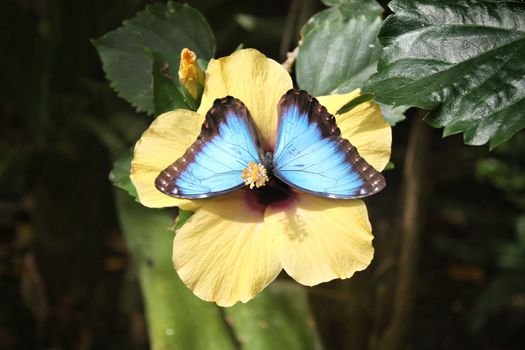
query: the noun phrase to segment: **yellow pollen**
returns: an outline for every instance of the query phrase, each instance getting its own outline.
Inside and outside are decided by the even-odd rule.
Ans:
[[[254,162],[249,162],[248,167],[243,170],[242,176],[244,183],[252,189],[255,187],[259,188],[265,185],[269,180],[266,169],[263,164],[257,164]]]

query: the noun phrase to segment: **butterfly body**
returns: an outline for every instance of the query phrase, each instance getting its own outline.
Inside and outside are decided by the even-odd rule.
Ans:
[[[278,119],[277,142],[273,152],[263,152],[257,136],[256,129],[248,110],[241,101],[230,96],[216,100],[213,106],[207,114],[200,133],[197,139],[184,155],[159,174],[156,180],[156,186],[162,193],[181,198],[202,198],[214,196],[231,191],[250,183],[250,188],[265,182],[256,176],[274,177],[293,188],[322,197],[348,199],[364,197],[376,193],[386,186],[383,176],[364,160],[353,145],[342,136],[334,118],[318,101],[303,90],[290,89],[281,99],[278,105]],[[265,171],[258,167],[254,164],[261,164]]]

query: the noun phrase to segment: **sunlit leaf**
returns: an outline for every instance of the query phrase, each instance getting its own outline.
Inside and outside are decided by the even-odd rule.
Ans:
[[[186,47],[195,52],[199,58],[208,60],[213,56],[215,48],[214,36],[208,24],[202,15],[196,10],[188,6],[172,2],[167,3],[151,5],[131,19],[124,21],[123,26],[94,41],[102,61],[104,70],[113,87],[119,95],[136,107],[138,111],[143,111],[154,114],[153,81],[152,74],[153,60],[143,53],[145,48],[154,54],[164,69],[164,74],[173,77],[177,77],[181,50]],[[177,107],[186,107],[183,96],[177,88],[170,92],[171,105]],[[173,79],[174,86],[179,87],[178,79]]]
[[[300,46],[296,64],[296,71],[298,86],[317,96],[338,93],[345,93],[361,87],[371,74],[375,72],[380,49],[377,37],[382,21],[381,19],[382,7],[374,1],[339,1],[331,0],[324,3],[334,6],[313,16],[302,29],[302,42]]]
[[[466,0],[462,2],[425,0],[394,0],[388,4],[395,14],[388,17],[380,33],[381,42],[385,47],[378,65],[379,72],[372,77],[365,88],[369,92],[376,93],[378,101],[389,104],[415,106],[433,111],[426,119],[433,127],[444,127],[444,136],[463,132],[465,144],[480,145],[490,142],[492,148],[505,141],[525,125],[525,23],[525,2],[482,1]]]

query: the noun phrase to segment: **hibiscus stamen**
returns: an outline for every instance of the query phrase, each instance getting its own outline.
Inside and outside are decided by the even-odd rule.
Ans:
[[[269,180],[266,169],[263,164],[259,163],[257,164],[254,162],[249,162],[248,167],[243,170],[242,176],[244,183],[252,189],[255,187],[258,188],[264,186]]]

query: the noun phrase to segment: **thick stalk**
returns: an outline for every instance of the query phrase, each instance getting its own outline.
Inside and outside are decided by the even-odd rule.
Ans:
[[[409,326],[414,302],[417,270],[419,255],[419,242],[424,213],[423,186],[425,177],[424,170],[424,165],[428,150],[429,128],[422,120],[421,115],[417,115],[413,119],[403,172],[403,184],[401,189],[402,207],[399,224],[400,241],[396,284],[393,299],[391,319],[385,331],[376,348],[380,350],[396,350],[401,348]]]

